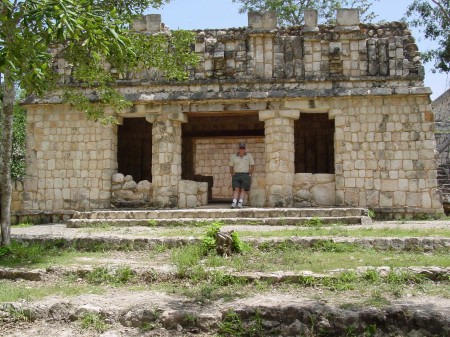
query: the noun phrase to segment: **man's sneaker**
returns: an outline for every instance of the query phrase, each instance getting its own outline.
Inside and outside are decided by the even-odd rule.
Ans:
[[[243,202],[241,201],[240,200],[237,206],[238,208],[242,208],[243,206]]]
[[[231,208],[236,208],[236,203],[234,200],[231,205]]]

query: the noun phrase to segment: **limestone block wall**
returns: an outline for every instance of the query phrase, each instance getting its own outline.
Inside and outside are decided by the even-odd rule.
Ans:
[[[183,208],[195,208],[204,205],[208,204],[208,184],[205,182],[198,182],[186,180],[181,180],[178,187],[179,191],[179,202],[178,207]]]
[[[231,194],[228,160],[240,141],[245,141],[256,160],[256,171],[249,199],[251,205],[284,207],[333,203],[337,206],[369,207],[381,211],[401,214],[417,212],[442,213],[442,205],[436,189],[437,179],[433,114],[429,100],[430,90],[423,85],[423,69],[414,39],[406,24],[396,22],[377,25],[359,23],[357,11],[338,11],[335,25],[318,25],[316,15],[307,15],[306,25],[297,27],[276,27],[276,21],[272,15],[249,15],[249,27],[196,31],[195,49],[200,61],[184,82],[169,81],[161,74],[150,68],[138,74],[120,74],[112,69],[117,78],[117,88],[135,104],[130,110],[119,114],[119,118],[137,117],[146,119],[152,126],[152,201],[156,207],[175,207],[194,204],[195,186],[181,180],[194,180],[196,176],[213,177],[213,197],[229,199]],[[24,182],[23,207],[29,210],[86,209],[109,207],[111,195],[111,175],[117,172],[117,127],[102,127],[62,104],[56,94],[44,99],[29,98],[25,103],[28,113],[28,172]],[[333,175],[296,175],[295,121],[304,113],[322,113],[334,120],[334,152]],[[135,24],[134,29],[143,33],[168,33],[158,16],[148,16]],[[64,84],[73,81],[71,66],[63,60],[55,59],[55,71],[64,76]],[[219,132],[234,116],[249,118],[254,127],[240,126]],[[220,120],[211,130],[201,125],[183,126],[204,116]],[[86,89],[86,93],[95,97],[95,89]]]
[[[435,117],[436,128],[435,131],[435,135],[437,146],[441,145],[450,135],[450,90],[447,91],[432,102],[432,107]],[[449,162],[450,148],[448,146],[445,150],[438,155],[438,164],[446,164]]]
[[[265,155],[266,161],[265,165],[266,179],[266,189],[267,205],[271,207],[289,207],[293,201],[293,184],[295,168],[294,124],[294,120],[298,119],[300,114],[298,110],[268,110],[266,111],[261,111],[259,115],[260,119],[265,122]]]
[[[11,213],[15,213],[23,210],[23,202],[24,186],[23,181],[13,181],[12,190]]]
[[[187,121],[184,114],[173,112],[169,110],[162,113],[149,116],[146,118],[153,124],[152,131],[152,164],[153,204],[157,207],[178,207],[178,184],[181,179],[181,156],[182,150],[181,123]]]
[[[87,209],[109,207],[111,195],[111,175],[117,171],[117,126],[102,126],[98,123],[87,121],[83,113],[75,112],[67,106],[61,105],[39,105],[27,106],[27,170],[24,185],[25,190],[23,200],[24,210],[40,210]]]
[[[389,97],[355,98],[350,102],[343,103],[340,109],[329,112],[335,115],[336,204],[341,205],[368,207],[381,210],[407,208],[406,212],[415,212],[419,209],[442,213],[442,206],[437,188],[437,165],[434,152],[435,145],[433,116],[427,96]]]
[[[195,175],[213,176],[213,180],[212,197],[218,199],[230,199],[232,195],[231,178],[229,171],[229,162],[231,154],[237,152],[239,142],[245,142],[247,145],[247,151],[252,154],[255,161],[255,170],[253,180],[264,178],[265,174],[265,147],[263,138],[203,138],[195,140],[194,154],[195,170]],[[255,187],[252,181],[252,189]]]
[[[249,13],[249,27],[220,29],[195,30],[196,38],[194,49],[200,60],[199,64],[190,70],[189,81],[244,79],[312,79],[378,76],[412,78],[416,76],[423,76],[424,72],[415,40],[406,24],[402,22],[396,22],[380,24],[363,24],[359,22],[358,11],[338,10],[337,25],[318,25],[317,18],[307,20],[305,26],[287,27],[276,27],[276,18],[272,13],[261,14]],[[148,34],[161,33],[169,34],[169,30],[161,21],[161,15],[150,15],[136,20],[133,30]],[[113,70],[120,81],[161,82],[165,75],[154,69],[149,69],[138,73],[119,74]],[[60,59],[55,64],[55,70],[64,77],[64,84],[72,81],[70,64]]]

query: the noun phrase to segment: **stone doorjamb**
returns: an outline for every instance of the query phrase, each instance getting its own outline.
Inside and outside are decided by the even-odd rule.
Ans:
[[[344,181],[342,159],[343,154],[346,152],[345,147],[345,137],[343,129],[346,123],[345,119],[342,116],[342,109],[330,109],[328,112],[329,119],[335,120],[334,145],[334,149],[335,157],[334,155],[335,174],[336,196],[336,206],[345,206],[345,201],[344,188],[345,186]]]
[[[146,120],[152,124],[152,174],[153,202],[155,207],[164,208],[173,208],[178,207],[178,186],[181,179],[182,167],[182,131],[181,124],[188,121],[187,116],[181,112],[181,106],[163,105],[160,112],[146,115]]]
[[[265,170],[266,174],[266,194],[267,206],[272,207],[290,207],[293,203],[293,187],[295,171],[295,161],[294,120],[298,119],[300,115],[300,110],[266,110],[258,112],[260,120],[265,122],[265,150],[266,166]]]

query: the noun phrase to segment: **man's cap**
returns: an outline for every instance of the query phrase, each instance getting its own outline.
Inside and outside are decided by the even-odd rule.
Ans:
[[[244,149],[246,148],[246,144],[242,142],[240,143],[239,144],[239,148]]]

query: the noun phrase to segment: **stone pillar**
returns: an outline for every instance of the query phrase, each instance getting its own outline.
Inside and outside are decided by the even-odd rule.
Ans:
[[[249,71],[251,68],[254,73],[250,75],[259,78],[273,78],[275,51],[275,44],[274,39],[276,34],[271,31],[277,28],[277,18],[275,10],[263,13],[251,12],[248,13],[248,18],[250,31],[249,36],[249,58],[253,63],[249,63]]]
[[[181,124],[187,122],[187,117],[176,107],[168,106],[164,106],[159,113],[147,116],[147,121],[153,124],[152,133],[152,185],[153,191],[152,202],[155,207],[162,208],[173,208],[178,207],[178,185],[181,178],[181,165],[182,143]]]
[[[343,8],[337,10],[337,14],[335,32],[339,34],[340,36],[339,42],[330,42],[329,48],[330,56],[330,74],[347,76],[350,77],[359,77],[366,74],[367,65],[368,65],[366,38],[361,35],[359,24],[360,22],[358,9],[341,9]]]
[[[268,110],[259,112],[259,119],[265,122],[265,130],[266,186],[266,198],[267,206],[272,207],[290,207],[293,203],[293,187],[295,171],[294,120],[299,118],[300,114],[299,110]]]

